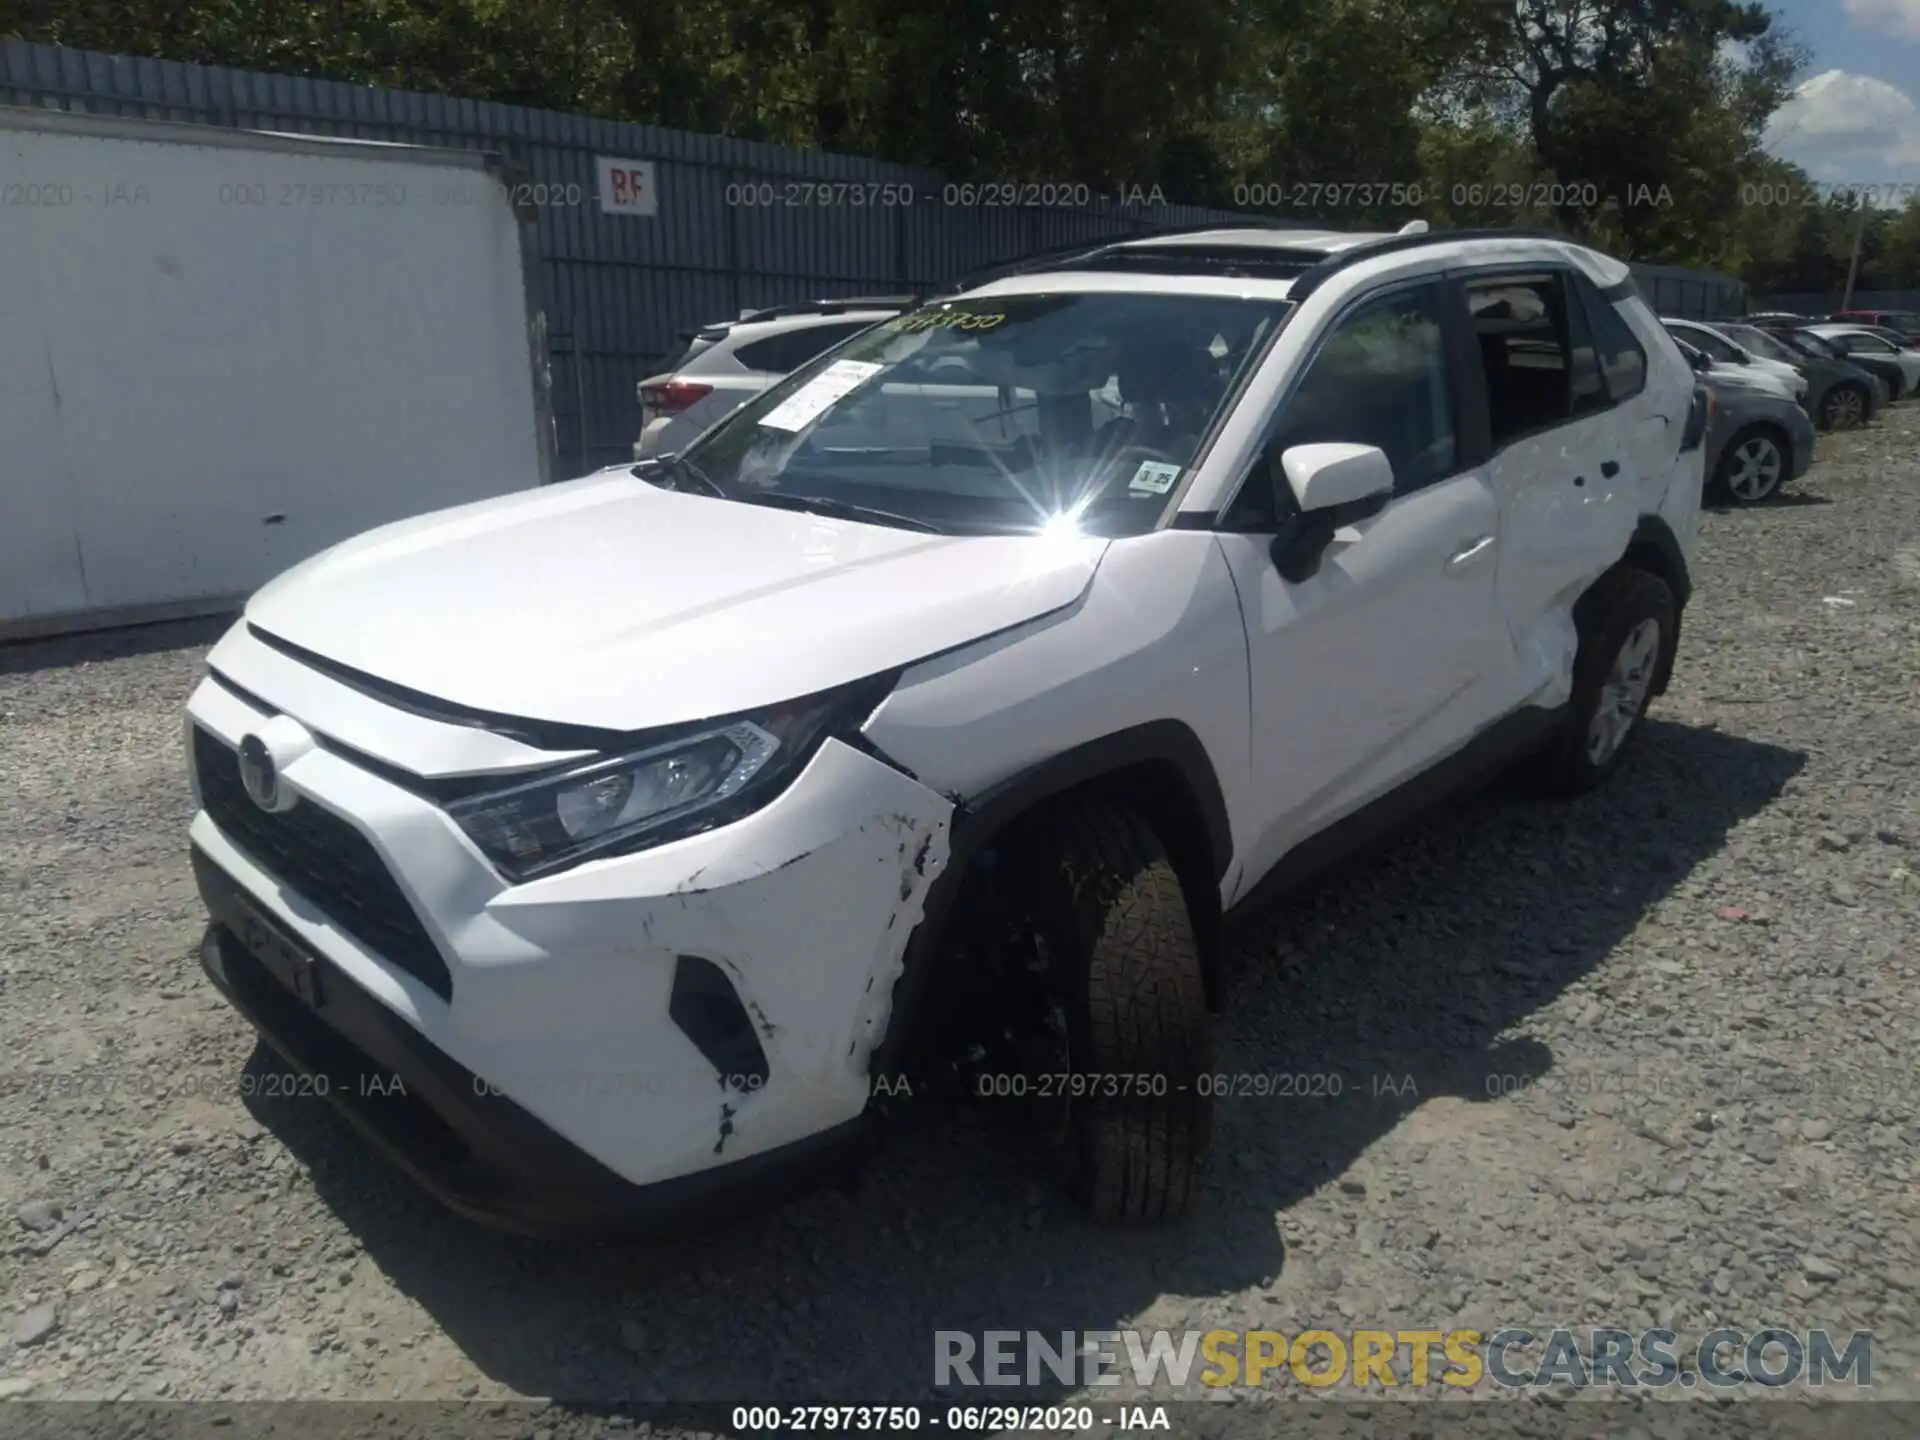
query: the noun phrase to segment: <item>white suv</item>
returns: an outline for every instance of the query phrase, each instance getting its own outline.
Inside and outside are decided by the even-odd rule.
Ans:
[[[1209,1144],[1209,1009],[1219,1001],[1222,919],[1355,847],[1393,817],[1511,761],[1557,792],[1583,791],[1615,767],[1673,666],[1702,486],[1706,396],[1619,262],[1552,236],[1224,230],[1124,242],[1004,277],[886,322],[748,404],[684,454],[390,525],[325,552],[264,587],[215,650],[190,706],[194,863],[211,918],[202,963],[230,1000],[389,1154],[465,1214],[525,1230],[646,1224],[825,1162],[942,1074],[990,1094],[1048,1089],[1062,1168],[1100,1217],[1162,1219],[1188,1206]]]
[[[642,412],[642,430],[634,446],[635,460],[674,452],[695,440],[703,431],[786,376],[861,331],[912,308],[914,300],[904,297],[825,300],[744,312],[738,320],[708,325],[686,337],[686,345],[663,365],[661,371],[639,382],[636,389]]]

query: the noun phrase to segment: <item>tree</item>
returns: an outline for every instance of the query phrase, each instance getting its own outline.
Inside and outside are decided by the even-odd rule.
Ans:
[[[1396,228],[1417,211],[1436,224],[1555,225],[1637,258],[1810,276],[1831,268],[1830,216],[1805,217],[1753,202],[1759,183],[1796,175],[1760,151],[1759,135],[1801,66],[1803,53],[1755,0],[1180,0],[687,0],[327,0],[0,0],[0,33],[96,49],[456,94],[925,165],[955,178],[1157,190],[1169,199],[1261,210],[1346,228]],[[1886,218],[1869,245],[1872,276],[1912,273],[1914,220]]]
[[[1761,5],[1730,0],[1527,0],[1484,8],[1492,0],[1469,0],[1475,14],[1502,16],[1446,87],[1451,102],[1519,135],[1555,186],[1550,193],[1557,222],[1637,257],[1710,265],[1738,251],[1740,183],[1764,158],[1758,139],[1766,119],[1786,97],[1805,55]]]

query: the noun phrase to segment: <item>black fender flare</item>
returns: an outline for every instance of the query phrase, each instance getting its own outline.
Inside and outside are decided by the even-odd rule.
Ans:
[[[1199,830],[1185,845],[1167,844],[1188,899],[1210,1003],[1218,1003],[1221,957],[1219,888],[1231,866],[1234,854],[1229,816],[1222,787],[1206,747],[1190,726],[1178,720],[1159,720],[1115,732],[1050,756],[969,798],[955,795],[947,864],[928,890],[921,918],[907,944],[885,1036],[873,1053],[874,1076],[898,1075],[920,1033],[920,1012],[938,964],[938,952],[970,867],[982,848],[1009,824],[1058,796],[1145,765],[1177,776],[1182,797],[1148,797],[1147,811],[1164,813],[1165,798],[1189,806]]]

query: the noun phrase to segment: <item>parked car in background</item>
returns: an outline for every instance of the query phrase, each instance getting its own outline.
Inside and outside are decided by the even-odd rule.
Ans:
[[[1827,317],[1828,322],[1869,326],[1887,329],[1905,337],[1911,342],[1920,342],[1920,312],[1909,310],[1892,310],[1867,309],[1863,310],[1844,310]]]
[[[1808,391],[1801,401],[1819,428],[1831,430],[1850,429],[1870,421],[1886,401],[1887,392],[1884,383],[1838,356],[1819,353],[1810,348],[1799,349],[1756,326],[1731,321],[1714,326],[1717,331],[1753,355],[1792,365],[1808,380]]]
[[[1796,365],[1752,352],[1706,322],[1663,317],[1663,324],[1671,334],[1722,363],[1746,366],[1771,374],[1787,386],[1793,398],[1804,403],[1811,388],[1807,379]]]
[[[1913,349],[1920,348],[1920,338],[1880,325],[1859,324],[1848,327],[1875,336],[1892,344],[1897,349]]]
[[[641,432],[633,450],[636,459],[678,451],[709,427],[795,370],[876,323],[902,313],[916,302],[910,297],[857,297],[798,303],[745,312],[738,320],[708,325],[686,337],[686,346],[637,388],[642,414]]]
[[[1896,400],[1913,394],[1920,385],[1920,350],[1914,350],[1860,326],[1820,324],[1806,327],[1811,332],[1828,339],[1845,352],[1850,360],[1865,356],[1873,356],[1894,361],[1899,368],[1900,386],[1893,396]]]
[[[1744,317],[1746,323],[1761,326],[1800,326],[1814,322],[1817,317],[1790,312],[1755,312]]]
[[[1705,467],[1709,495],[1737,504],[1757,504],[1774,497],[1786,483],[1803,475],[1810,464],[1817,433],[1804,407],[1778,389],[1764,374],[1739,365],[1721,363],[1682,340],[1675,340],[1714,398],[1707,431]]]
[[[1771,370],[1760,368],[1731,359],[1719,359],[1674,328],[1668,327],[1668,332],[1697,371],[1712,368],[1720,384],[1748,386],[1795,404],[1799,403],[1794,385]]]
[[[1883,405],[1898,397],[1904,388],[1904,371],[1895,356],[1863,353],[1854,354],[1829,339],[1803,327],[1764,327],[1769,334],[1792,349],[1850,365],[1869,376],[1876,386],[1876,399]]]

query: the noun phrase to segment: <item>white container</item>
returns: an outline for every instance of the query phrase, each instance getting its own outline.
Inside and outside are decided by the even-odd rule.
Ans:
[[[516,207],[497,158],[483,153],[0,107],[0,639],[234,609],[256,585],[320,550],[380,523],[544,483],[552,477],[553,435],[534,226]]]

